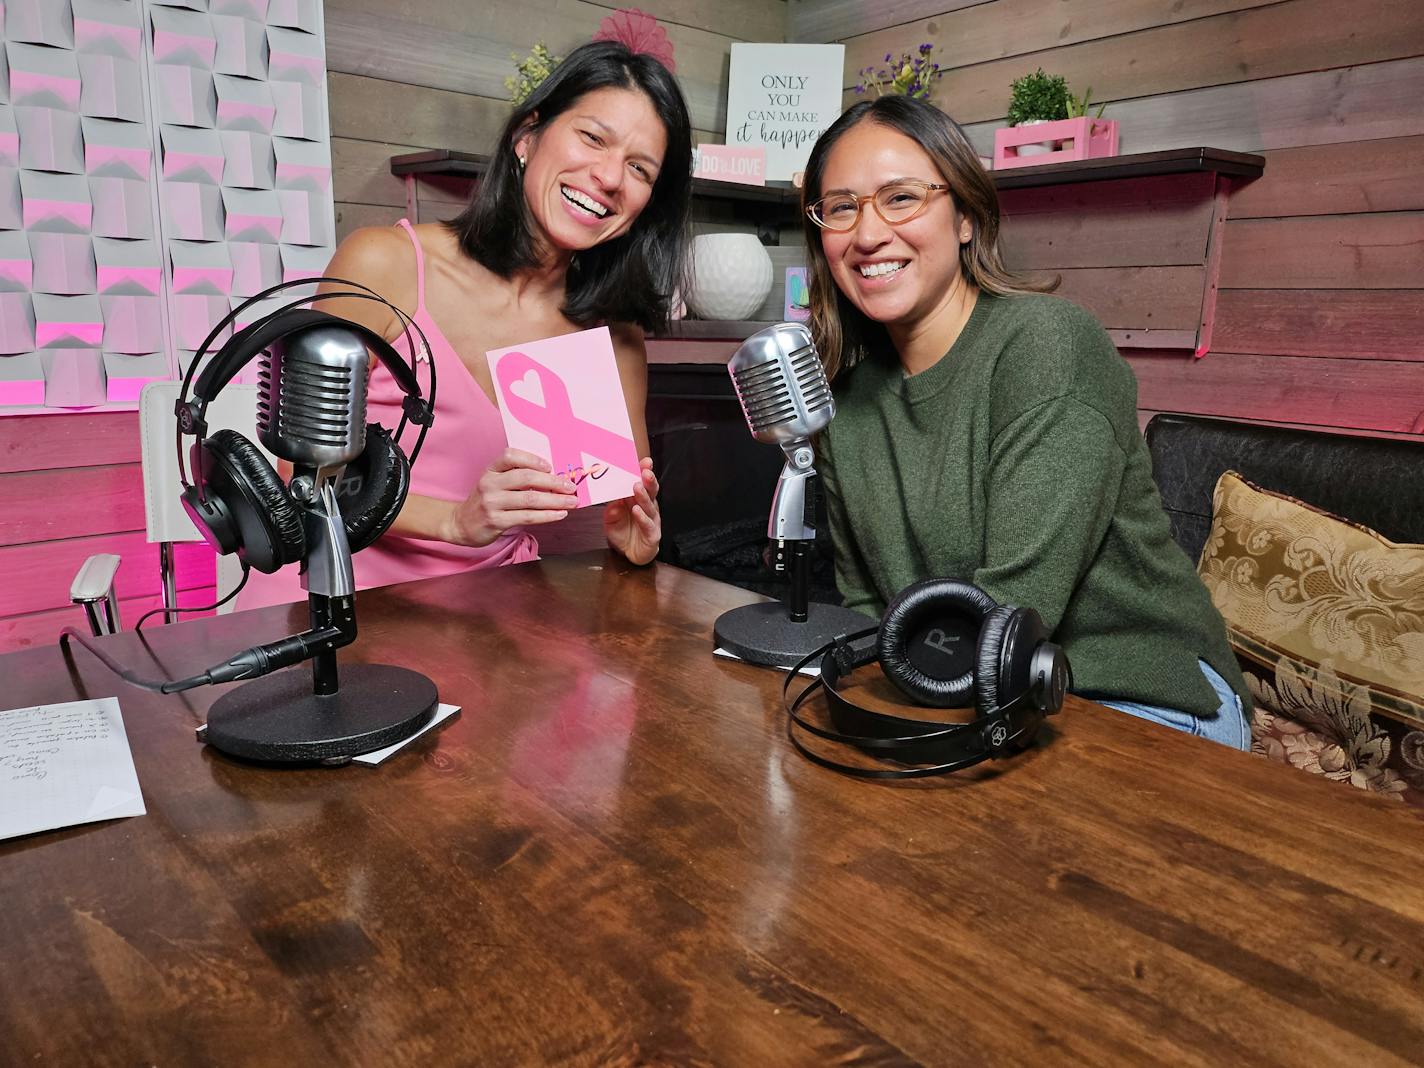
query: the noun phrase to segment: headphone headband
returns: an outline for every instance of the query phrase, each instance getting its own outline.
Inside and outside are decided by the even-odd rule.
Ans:
[[[958,770],[1029,747],[1046,715],[1058,712],[1071,679],[1067,660],[1032,609],[998,605],[987,592],[966,582],[931,578],[909,585],[887,607],[878,626],[839,637],[809,653],[785,675],[782,692],[789,741],[813,763],[858,777],[878,779],[918,778]],[[877,662],[888,680],[921,707],[963,708],[972,696],[976,719],[957,723],[895,715],[864,707],[839,690],[842,679],[858,668]],[[796,730],[858,749],[874,757],[920,767],[876,768],[842,763],[809,749]],[[800,710],[817,691],[824,693],[831,727],[812,723]],[[819,676],[791,699],[789,691],[797,673],[819,659]]]
[[[180,481],[185,488],[190,486],[182,445],[183,433],[192,433],[200,439],[206,434],[206,406],[256,355],[290,333],[323,325],[335,325],[357,333],[391,374],[405,396],[400,423],[393,436],[398,441],[408,420],[421,427],[408,459],[413,465],[420,451],[433,416],[437,385],[434,358],[429,359],[430,398],[424,399],[415,371],[416,352],[411,330],[417,334],[426,354],[432,350],[422,328],[409,314],[364,284],[340,278],[323,276],[282,282],[246,300],[213,326],[185,372],[176,408],[177,422],[175,438]],[[402,333],[411,356],[409,363],[402,359],[388,340],[366,326],[304,305],[336,298],[372,300],[387,306],[402,322]],[[282,290],[314,284],[334,284],[353,287],[349,290],[313,294],[289,303],[242,328],[227,341],[193,384],[194,374],[216,338],[248,308]]]

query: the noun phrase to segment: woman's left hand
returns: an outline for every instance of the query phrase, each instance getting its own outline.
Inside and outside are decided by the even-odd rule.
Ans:
[[[604,528],[608,545],[621,553],[631,562],[640,565],[650,563],[658,552],[661,534],[660,515],[656,499],[659,491],[659,483],[652,469],[652,459],[644,457],[640,462],[641,481],[635,488],[632,497],[612,501],[606,507],[604,513]]]

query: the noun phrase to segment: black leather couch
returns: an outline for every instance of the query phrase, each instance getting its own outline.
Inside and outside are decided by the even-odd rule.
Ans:
[[[1213,488],[1222,472],[1232,469],[1262,488],[1287,495],[1346,519],[1369,527],[1390,540],[1403,543],[1424,543],[1424,441],[1358,437],[1324,432],[1265,426],[1199,417],[1161,414],[1152,418],[1145,431],[1157,483],[1177,541],[1195,563],[1199,557],[1211,522]]]

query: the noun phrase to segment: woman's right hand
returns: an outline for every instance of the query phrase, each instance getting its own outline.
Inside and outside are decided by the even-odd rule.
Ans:
[[[553,475],[551,465],[540,457],[522,450],[507,448],[483,473],[468,498],[455,506],[450,518],[446,541],[469,546],[488,546],[509,528],[551,523],[562,519],[578,505],[573,481]]]

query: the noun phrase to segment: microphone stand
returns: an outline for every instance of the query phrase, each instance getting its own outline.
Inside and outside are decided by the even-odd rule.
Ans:
[[[223,695],[210,709],[207,724],[198,729],[198,740],[232,756],[264,762],[345,764],[354,756],[393,745],[420,731],[433,716],[439,703],[435,684],[423,674],[395,666],[363,663],[346,666],[344,681],[337,670],[336,648],[351,644],[357,636],[351,554],[333,488],[345,465],[333,468],[298,468],[291,484],[292,496],[302,503],[308,556],[303,563],[302,585],[308,590],[310,630],[278,645],[292,644],[294,652],[283,664],[310,657],[313,667],[309,686],[300,670],[284,670],[249,681]]]
[[[871,622],[865,615],[839,606],[810,601],[810,547],[815,541],[814,512],[815,474],[812,449],[805,441],[783,444],[787,459],[778,480],[768,526],[768,537],[774,544],[773,568],[777,573],[790,572],[790,596],[788,602],[769,601],[744,606],[724,612],[714,623],[714,644],[747,661],[768,666],[793,667],[809,653],[842,635],[862,630]]]

